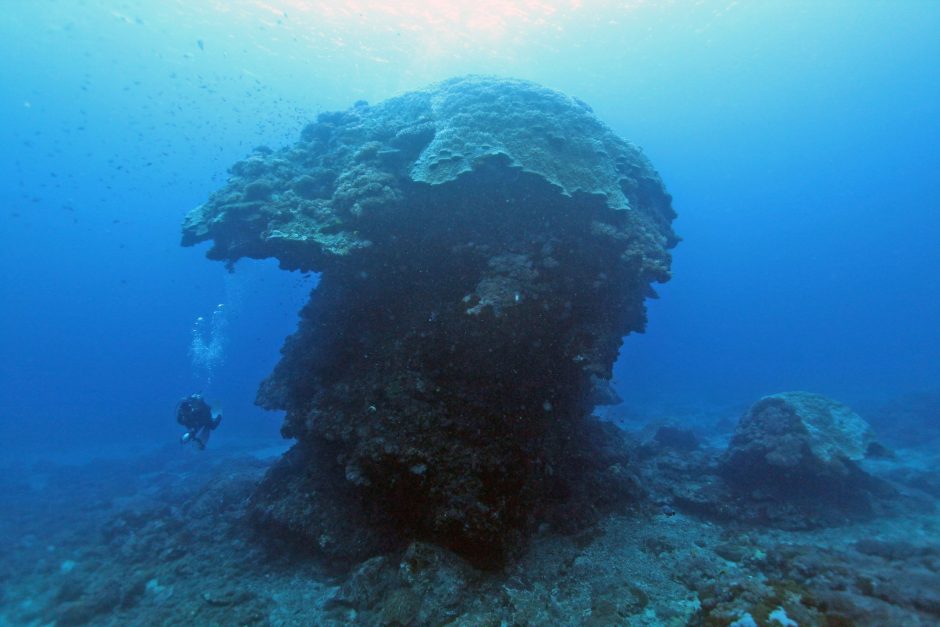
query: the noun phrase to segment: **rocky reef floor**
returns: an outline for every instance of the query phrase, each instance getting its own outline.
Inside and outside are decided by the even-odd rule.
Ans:
[[[0,485],[0,624],[23,625],[638,625],[934,625],[940,623],[940,515],[935,506],[937,456],[927,448],[897,450],[894,459],[879,461],[875,472],[893,482],[901,495],[889,513],[803,530],[790,531],[696,515],[663,496],[682,493],[678,483],[701,480],[700,458],[714,454],[705,445],[692,455],[654,446],[638,457],[637,476],[651,478],[647,500],[605,516],[595,526],[568,537],[544,529],[535,535],[521,558],[498,572],[478,571],[445,549],[417,542],[389,554],[376,556],[343,573],[327,572],[295,548],[273,544],[246,523],[247,499],[279,451],[235,446],[211,448],[201,455],[173,446],[130,459],[60,465],[49,463],[6,467]]]

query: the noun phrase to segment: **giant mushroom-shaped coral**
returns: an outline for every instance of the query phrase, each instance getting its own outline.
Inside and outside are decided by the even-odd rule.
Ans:
[[[287,410],[282,432],[299,442],[257,490],[254,510],[269,527],[302,539],[332,557],[360,557],[376,549],[378,538],[422,536],[454,549],[480,564],[499,562],[532,525],[559,508],[582,515],[614,499],[630,481],[609,434],[590,416],[593,385],[609,376],[624,334],[643,329],[650,284],[668,280],[674,212],[659,176],[637,148],[619,138],[582,102],[526,81],[463,76],[371,106],[361,103],[344,112],[325,113],[304,129],[298,144],[275,152],[259,151],[233,167],[227,185],[187,216],[182,232],[185,246],[212,239],[208,257],[232,263],[242,257],[276,257],[284,268],[321,272],[321,278],[273,374],[262,384],[257,400],[263,407]]]

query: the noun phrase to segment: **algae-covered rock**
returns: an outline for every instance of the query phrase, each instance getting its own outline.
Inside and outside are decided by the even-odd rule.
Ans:
[[[371,625],[447,625],[471,603],[472,596],[480,594],[480,574],[455,555],[435,545],[416,542],[409,545],[398,559],[391,559],[387,556],[377,556],[363,562],[351,571],[345,582],[325,604],[330,618],[338,622]]]
[[[362,102],[344,112],[325,113],[303,130],[299,143],[277,151],[259,150],[232,168],[229,183],[185,218],[183,244],[212,240],[208,256],[231,264],[243,257],[276,257],[284,268],[320,271],[322,276],[273,374],[262,384],[257,401],[266,408],[287,410],[282,432],[306,451],[303,464],[283,464],[262,484],[254,501],[262,522],[342,561],[343,538],[358,537],[351,551],[358,560],[376,537],[330,526],[377,525],[386,540],[393,529],[403,542],[416,537],[444,545],[479,564],[498,564],[557,503],[587,525],[599,510],[632,494],[623,452],[598,451],[597,429],[590,415],[598,386],[608,379],[624,334],[643,329],[651,283],[669,279],[673,208],[659,177],[636,147],[620,139],[580,101],[525,81],[464,76],[370,106]]]
[[[753,405],[741,420],[722,461],[726,475],[735,482],[775,485],[795,484],[811,479],[815,484],[848,481],[860,473],[857,463],[865,458],[875,441],[872,431],[867,422],[845,405],[821,395],[802,392],[788,392],[765,397]]]

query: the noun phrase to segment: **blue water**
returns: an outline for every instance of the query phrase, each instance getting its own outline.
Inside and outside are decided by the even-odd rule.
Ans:
[[[390,0],[329,3],[295,0],[200,2],[37,0],[7,3],[0,17],[0,428],[4,457],[120,452],[175,441],[179,432],[172,412],[178,397],[199,390],[224,409],[226,421],[212,442],[277,439],[280,417],[252,405],[257,384],[271,369],[316,278],[279,271],[274,263],[241,261],[233,274],[179,243],[180,220],[224,181],[226,168],[259,143],[275,147],[294,141],[303,125],[321,111],[345,108],[360,98],[373,102],[461,73],[492,73],[529,79],[580,98],[620,134],[642,146],[673,194],[682,244],[675,250],[673,279],[650,304],[648,333],[627,337],[614,379],[629,411],[656,413],[673,407],[736,408],[769,393],[802,388],[860,404],[938,388],[940,375],[940,103],[940,3],[932,2],[538,2],[426,2],[419,8]]]

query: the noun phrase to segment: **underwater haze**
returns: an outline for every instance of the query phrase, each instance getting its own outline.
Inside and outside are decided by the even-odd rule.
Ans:
[[[18,482],[6,492],[27,511],[37,503],[59,503],[30,478],[34,468],[78,468],[89,509],[159,490],[146,480],[150,462],[130,467],[126,487],[99,481],[94,460],[154,460],[180,481],[160,486],[182,504],[191,486],[244,453],[254,461],[231,462],[231,476],[253,485],[290,443],[280,435],[286,412],[256,406],[259,385],[272,373],[320,277],[315,271],[281,270],[276,259],[243,259],[228,265],[205,259],[210,243],[181,247],[182,220],[229,182],[235,162],[291,146],[320,114],[378,103],[462,75],[523,79],[578,99],[617,135],[639,146],[659,174],[676,210],[670,277],[646,301],[647,329],[626,336],[612,370],[611,391],[622,403],[597,407],[596,414],[644,443],[660,424],[657,443],[687,434],[718,448],[745,446],[733,433],[736,421],[762,421],[757,399],[799,389],[852,406],[880,438],[876,455],[866,430],[861,454],[889,460],[893,452],[940,438],[940,1],[572,0],[335,0],[8,0],[0,13],[0,451],[0,465]],[[21,591],[0,595],[0,623],[82,624],[141,605],[145,615],[114,614],[114,621],[174,621],[167,576],[147,572],[137,589],[104,606],[64,587],[44,606]],[[645,476],[641,461],[634,473],[652,499],[676,546],[710,531],[676,528],[712,507]],[[210,608],[193,624],[314,624],[314,618],[276,616],[256,588],[249,597],[203,598]],[[225,417],[205,451],[180,445],[177,402],[196,392]],[[913,455],[923,476],[895,468],[865,471],[891,482],[904,476],[919,500],[903,512],[932,512],[940,493],[935,457]],[[445,614],[376,617],[336,599],[317,606],[338,623],[443,624]],[[784,515],[770,507],[763,523],[787,531],[826,528],[813,542],[837,542],[830,513],[811,508],[806,525],[777,525]],[[605,624],[680,624],[707,605],[700,587],[686,582],[702,602],[687,613],[630,623],[627,608]],[[49,572],[63,577],[84,567],[79,549],[49,558]],[[940,597],[897,603],[925,621],[940,620]],[[1,554],[28,556],[42,544],[81,547],[79,540],[50,540],[34,529],[35,538]],[[564,624],[576,601],[562,601],[553,618],[509,618],[517,624]],[[614,547],[650,533],[630,523],[604,535]],[[899,555],[867,545],[862,558],[873,573]],[[925,525],[932,565],[940,565],[940,521]],[[446,547],[479,566],[453,542],[420,528],[415,536]],[[758,601],[725,614],[727,623],[757,614]],[[755,469],[728,449],[721,467]],[[911,619],[889,608],[879,620]],[[890,515],[866,501],[865,515]],[[641,447],[630,459],[659,459]],[[346,480],[372,485],[347,468]],[[766,606],[793,611],[783,599]],[[662,598],[680,593],[662,583]],[[316,589],[327,599],[335,582]],[[812,404],[786,396],[792,408]],[[109,542],[122,533],[108,523]],[[88,530],[105,527],[88,517]]]
[[[0,429],[7,453],[134,448],[174,437],[173,410],[177,398],[196,390],[224,405],[228,423],[218,439],[239,434],[276,437],[278,419],[253,407],[254,387],[270,370],[314,279],[278,272],[268,263],[242,261],[233,274],[178,245],[180,220],[226,177],[226,168],[257,145],[283,146],[320,112],[379,100],[459,74],[494,74],[529,79],[584,100],[617,132],[641,146],[663,176],[678,212],[673,278],[650,305],[648,332],[627,338],[613,381],[628,406],[733,405],[782,389],[810,389],[852,401],[880,400],[937,387],[940,376],[940,136],[940,77],[933,60],[940,57],[940,5],[930,2],[428,2],[117,2],[77,1],[11,2],[0,21],[2,101],[2,326],[0,330]],[[197,318],[210,319],[219,303],[226,307],[215,360],[192,360],[192,334]]]

